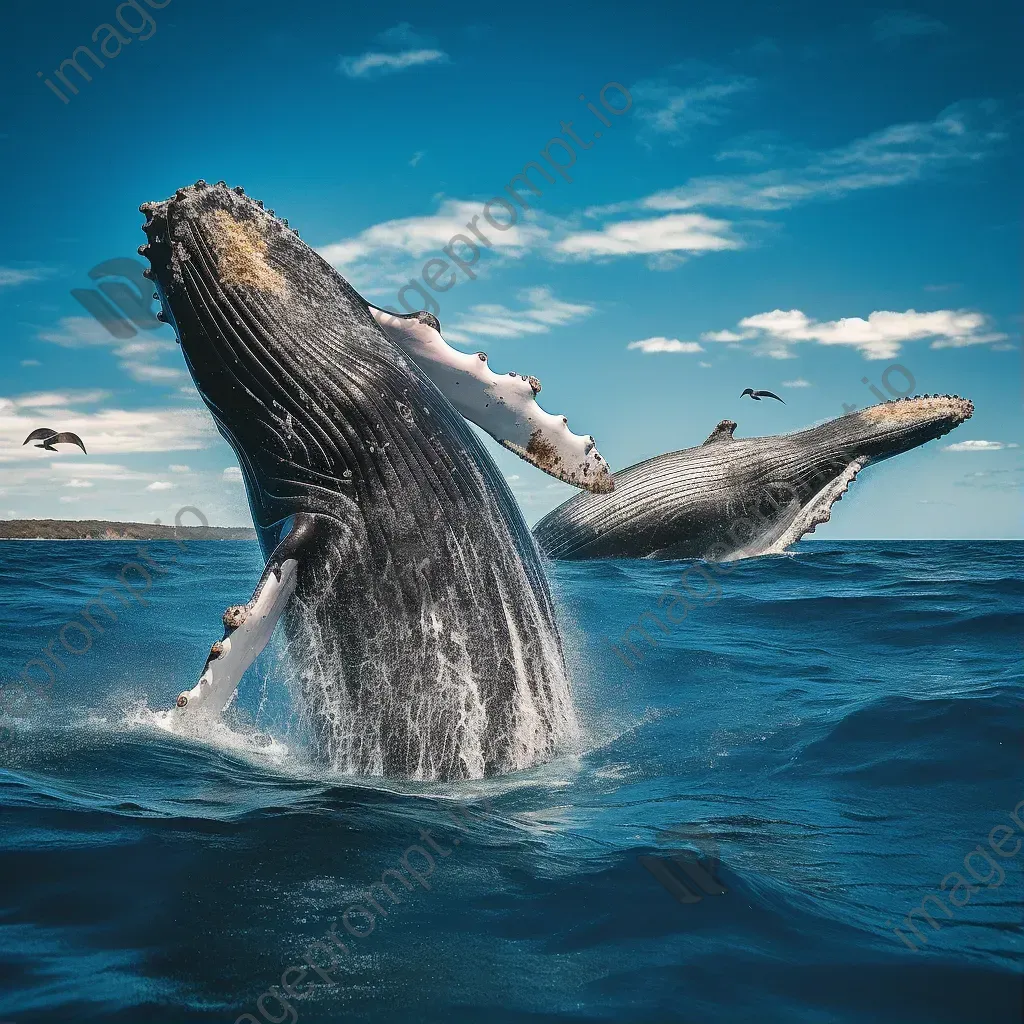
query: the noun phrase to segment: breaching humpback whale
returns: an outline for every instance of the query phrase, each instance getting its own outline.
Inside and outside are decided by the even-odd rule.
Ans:
[[[222,433],[237,455],[266,567],[250,602],[226,610],[224,638],[214,644],[197,686],[179,695],[171,722],[185,730],[203,714],[221,711],[281,618],[298,679],[297,700],[318,756],[339,772],[423,779],[475,778],[523,768],[552,755],[577,729],[552,605],[536,548],[503,478],[469,426],[422,371],[387,338],[355,291],[284,222],[236,189],[199,182],[163,202],[144,204],[147,255],[162,304],[161,318],[173,325],[194,381]]]
[[[543,518],[534,529],[535,538],[549,557],[560,559],[626,558],[697,558],[720,561],[780,552],[830,517],[830,510],[865,466],[905,452],[949,432],[973,414],[973,403],[957,396],[923,396],[886,402],[789,435],[735,439],[736,422],[723,420],[702,445],[656,457],[616,472],[613,494],[577,494]]]

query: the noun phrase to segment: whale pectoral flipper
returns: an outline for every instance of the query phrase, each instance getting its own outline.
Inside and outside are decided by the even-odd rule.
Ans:
[[[486,352],[468,353],[451,348],[441,334],[439,321],[426,311],[405,315],[397,314],[369,305],[369,311],[392,343],[405,352],[463,417],[481,428],[505,448],[557,479],[597,494],[614,490],[614,479],[592,436],[578,435],[569,429],[567,417],[548,413],[536,402],[542,386],[535,376],[511,372],[499,375],[488,367]]]
[[[199,680],[195,687],[180,694],[175,703],[180,714],[201,710],[213,716],[219,715],[226,706],[245,672],[266,646],[297,584],[301,544],[309,535],[310,523],[298,522],[309,517],[296,517],[297,521],[290,533],[281,541],[271,556],[250,601],[244,605],[231,606],[225,611],[223,619],[225,630],[223,638],[213,644]]]

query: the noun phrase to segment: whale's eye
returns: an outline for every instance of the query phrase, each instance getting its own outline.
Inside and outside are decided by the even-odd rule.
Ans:
[[[426,311],[420,311],[414,315],[418,321],[430,327],[439,333],[441,329],[439,320],[432,314]]]

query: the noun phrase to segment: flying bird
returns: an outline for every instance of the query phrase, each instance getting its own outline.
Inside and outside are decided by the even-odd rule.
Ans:
[[[766,390],[755,390],[748,388],[742,392],[741,397],[750,396],[754,401],[759,401],[763,398],[772,398],[786,404],[778,395]]]
[[[31,441],[55,436],[58,432],[51,428],[45,427],[34,429],[23,442],[23,446],[27,444]]]
[[[53,445],[57,444],[68,443],[77,445],[87,454],[84,444],[79,436],[72,432],[58,432],[50,428],[38,428],[29,434],[23,443],[23,446],[34,440],[39,440],[43,442],[34,446],[49,451],[56,451]]]

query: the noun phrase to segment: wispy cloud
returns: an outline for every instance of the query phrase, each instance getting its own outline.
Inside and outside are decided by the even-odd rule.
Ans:
[[[629,350],[638,350],[646,354],[665,353],[685,353],[690,354],[704,352],[703,348],[699,343],[691,341],[683,341],[659,336],[631,342],[625,347]]]
[[[516,310],[500,304],[482,304],[471,307],[469,311],[456,317],[450,326],[442,325],[442,334],[447,341],[463,344],[471,344],[475,336],[498,338],[511,338],[529,334],[547,334],[553,327],[562,326],[589,316],[595,311],[595,306],[579,303],[572,303],[556,298],[548,287],[537,287],[520,291],[516,296],[524,305]]]
[[[954,165],[973,162],[985,158],[1005,135],[997,116],[997,105],[990,101],[960,102],[945,109],[933,120],[892,125],[839,147],[807,154],[792,166],[754,173],[696,178],[675,188],[660,191],[638,200],[593,208],[587,212],[596,217],[635,209],[662,213],[704,208],[729,208],[753,211],[777,211],[815,200],[835,199],[865,189],[895,186],[920,179]]]
[[[163,353],[175,352],[177,344],[168,337],[140,337],[127,343],[114,337],[92,317],[61,317],[56,327],[40,330],[37,336],[41,340],[67,348],[78,348],[94,346],[112,347],[115,356],[120,358],[119,366],[133,381],[155,384],[176,384],[186,378],[186,373],[180,369],[161,365],[155,361]]]
[[[596,257],[668,253],[693,253],[741,248],[743,243],[732,236],[730,222],[712,218],[700,213],[672,214],[655,219],[621,221],[605,225],[602,230],[572,233],[558,242],[556,248],[561,252],[585,259]]]
[[[98,389],[69,389],[62,391],[34,392],[7,398],[0,397],[0,415],[5,409],[22,410],[41,410],[55,408],[65,409],[78,405],[96,404],[110,397],[111,392]]]
[[[691,129],[699,125],[718,124],[728,112],[727,99],[752,88],[755,81],[742,77],[732,77],[719,80],[709,78],[695,85],[681,87],[662,81],[642,81],[633,86],[630,91],[636,105],[635,116],[640,123],[642,139],[657,136],[665,137],[674,144],[685,142]]]
[[[170,490],[175,486],[172,482],[166,481],[161,481],[157,480],[149,484],[145,489],[147,491],[153,491],[151,492]]]
[[[481,254],[486,249],[511,258],[519,257],[549,238],[549,230],[522,220],[502,231],[492,229],[481,217],[483,203],[446,198],[434,214],[395,219],[376,224],[351,237],[317,248],[320,255],[357,284],[365,283],[370,294],[388,293],[387,284],[399,284],[408,280],[412,269],[418,277],[420,267],[410,267],[410,262],[430,254],[438,257],[456,234],[474,240],[468,225],[475,216],[477,226],[489,243],[474,242]],[[467,263],[473,264],[476,258],[468,246],[459,240],[452,251]],[[446,284],[453,269],[440,275],[439,283]]]
[[[371,78],[395,73],[422,65],[449,62],[448,54],[434,46],[432,40],[415,32],[410,24],[405,22],[385,31],[377,36],[377,41],[390,49],[386,51],[371,50],[360,55],[341,57],[338,70],[350,78]]]
[[[224,469],[222,473],[222,477],[225,481],[234,482],[242,482],[242,476],[240,468],[236,466],[232,466]]]
[[[25,400],[39,402],[39,396],[22,396],[0,399],[0,462],[27,462],[33,460],[54,460],[55,456],[30,446],[23,446],[22,441],[32,429],[39,426],[40,410],[45,410],[46,417],[60,421],[54,426],[80,434],[91,454],[64,464],[53,461],[53,465],[73,466],[75,476],[85,478],[100,464],[93,461],[93,456],[139,452],[157,452],[205,449],[214,444],[218,435],[209,414],[194,408],[124,409],[107,409],[91,412],[76,408],[73,393],[61,396],[72,401],[57,404],[25,405]]]
[[[41,280],[50,274],[51,270],[47,268],[40,268],[22,269],[4,266],[0,266],[0,288],[15,287],[24,283]]]
[[[703,333],[702,340],[735,344],[753,342],[756,353],[779,359],[793,358],[792,345],[804,342],[812,342],[826,346],[846,346],[856,348],[868,359],[894,359],[904,342],[931,339],[931,349],[956,348],[1002,341],[1007,335],[991,330],[988,317],[979,312],[944,310],[918,312],[912,309],[903,312],[875,311],[866,318],[852,317],[831,321],[815,321],[800,310],[775,310],[740,319],[738,331],[729,330]]]
[[[1019,443],[984,440],[970,440],[955,443],[945,446],[943,450],[954,452],[964,452],[993,451],[1019,447]]]
[[[872,24],[872,31],[876,39],[887,44],[897,44],[904,39],[932,35],[940,35],[949,33],[949,27],[937,19],[917,12],[907,11],[892,11],[879,16]]]
[[[61,318],[55,328],[48,328],[38,332],[38,339],[69,348],[78,348],[93,345],[112,345],[118,341],[94,318],[73,316]]]
[[[368,52],[356,57],[343,57],[338,68],[350,78],[363,78],[391,74],[421,65],[435,63],[446,63],[449,57],[442,50],[422,49],[394,53]]]
[[[792,380],[782,382],[783,387],[800,389],[804,388],[808,388],[812,386],[809,381],[802,379],[796,379]]]

